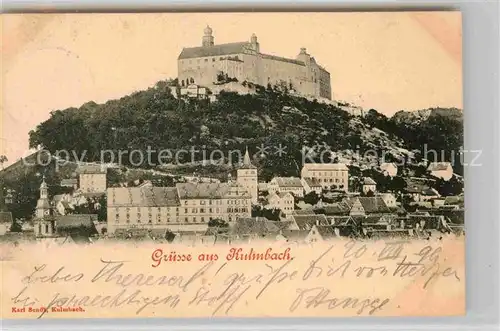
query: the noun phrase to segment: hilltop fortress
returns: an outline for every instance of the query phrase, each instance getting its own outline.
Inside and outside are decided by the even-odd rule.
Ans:
[[[311,55],[307,53],[305,48],[301,48],[295,60],[266,54],[260,52],[260,46],[254,33],[249,41],[221,44],[215,44],[211,28],[207,26],[204,30],[201,47],[183,48],[178,58],[178,81],[181,86],[196,84],[202,86],[210,86],[225,79],[236,79],[241,83],[245,81],[265,86],[270,85],[285,84],[290,89],[302,95],[310,97],[332,99],[330,79],[330,74],[325,68],[321,67]]]

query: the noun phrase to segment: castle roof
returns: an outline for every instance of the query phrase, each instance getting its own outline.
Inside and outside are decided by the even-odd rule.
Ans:
[[[260,54],[262,58],[267,59],[275,60],[278,61],[291,63],[303,66],[305,66],[305,64],[303,61],[292,59],[282,57],[266,54]]]
[[[251,49],[251,43],[247,42],[236,42],[232,43],[228,43],[209,46],[192,47],[188,48],[183,48],[178,58],[179,59],[184,59],[204,57],[219,56],[227,55],[238,54],[244,53],[247,49]]]

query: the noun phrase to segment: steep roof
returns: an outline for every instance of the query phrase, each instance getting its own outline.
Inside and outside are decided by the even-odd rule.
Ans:
[[[335,227],[328,225],[326,226],[316,226],[316,228],[321,236],[321,237],[325,239],[326,238],[334,237],[336,236],[335,231]]]
[[[323,210],[326,215],[337,215],[348,214],[350,208],[344,203],[334,203],[332,204],[326,205],[319,209]]]
[[[204,57],[219,56],[236,54],[240,54],[251,48],[251,44],[248,42],[236,42],[232,43],[228,43],[209,46],[192,47],[188,48],[183,48],[178,58],[179,59],[184,59]]]
[[[379,213],[390,212],[390,210],[387,206],[383,199],[380,197],[359,197],[355,199],[359,200],[366,214],[367,213]]]
[[[125,187],[115,188],[108,188],[108,198],[107,203],[109,207],[128,206],[139,206],[160,207],[179,206],[179,199],[177,193],[177,189],[174,187],[152,187],[147,186],[143,187],[135,187],[129,188]]]
[[[330,221],[330,223],[334,225],[335,226],[342,226],[347,224],[353,218],[350,216],[336,216],[332,217],[329,217]]]
[[[364,185],[376,185],[376,182],[370,177],[364,177],[363,184]]]
[[[309,231],[314,225],[324,225],[322,226],[330,225],[325,215],[295,215],[291,216],[296,223],[300,231],[301,230],[305,230]]]
[[[96,232],[94,222],[94,220],[97,220],[97,215],[93,214],[73,214],[69,215],[55,216],[57,229],[76,229],[82,227],[84,227]]]
[[[250,218],[238,218],[235,224],[231,230],[231,234],[243,236],[248,235],[256,234],[260,236],[266,235],[270,233],[279,233],[279,231],[287,227],[289,223],[276,221],[271,221],[264,217],[252,217]]]
[[[291,187],[295,188],[299,187],[303,187],[301,180],[297,177],[274,177],[273,180],[277,183],[279,187]]]
[[[306,178],[308,177],[304,178],[303,179],[309,187],[321,187],[321,183],[315,178]]]

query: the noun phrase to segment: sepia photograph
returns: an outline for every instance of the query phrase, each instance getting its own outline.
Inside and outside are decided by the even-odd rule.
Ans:
[[[440,11],[432,12],[88,14],[2,14],[3,38],[0,224],[3,316],[10,318],[127,317],[264,316],[448,315],[465,313],[465,289],[464,166],[480,166],[482,152],[463,149],[462,58],[461,12]],[[177,275],[180,280],[161,278],[159,272]],[[170,288],[163,294],[156,293],[163,284]],[[464,164],[466,154],[473,164]]]

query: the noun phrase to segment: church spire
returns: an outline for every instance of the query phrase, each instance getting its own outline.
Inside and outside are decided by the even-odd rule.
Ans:
[[[252,165],[250,156],[249,154],[248,147],[246,147],[246,151],[244,155],[242,165],[241,163],[241,168],[248,168],[246,169],[256,168]]]
[[[246,151],[244,157],[243,164],[247,166],[250,165],[251,165],[250,156],[249,157],[248,147],[246,147]]]

